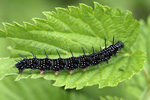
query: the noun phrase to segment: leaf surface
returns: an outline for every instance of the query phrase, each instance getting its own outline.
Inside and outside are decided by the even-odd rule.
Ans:
[[[114,96],[115,97],[111,96],[107,96],[104,98],[105,97],[100,97],[100,100],[124,100],[124,99]]]
[[[10,46],[9,48],[11,52],[11,56],[6,59],[0,58],[0,66],[1,70],[0,74],[1,80],[5,76],[12,74],[13,75],[17,75],[18,70],[12,67],[16,64],[15,60],[19,60],[21,58],[18,54],[22,55],[29,58],[32,58],[31,50],[38,58],[45,58],[44,49],[47,53],[50,59],[54,59],[58,58],[56,50],[57,49],[61,55],[62,58],[66,58],[71,57],[71,53],[69,51],[69,47],[73,52],[74,56],[78,56],[83,55],[82,47],[84,47],[86,54],[92,53],[92,45],[97,53],[100,47],[105,48],[105,37],[107,40],[107,46],[112,45],[113,35],[115,38],[115,43],[119,41],[119,40],[123,42],[125,46],[117,55],[117,57],[112,57],[109,61],[109,65],[105,62],[99,64],[99,69],[95,66],[88,67],[88,72],[84,72],[80,69],[75,70],[75,73],[71,76],[67,70],[61,72],[59,76],[55,76],[53,71],[47,71],[44,75],[40,75],[38,70],[30,72],[29,70],[25,70],[22,74],[17,76],[16,80],[18,80],[29,77],[33,78],[37,78],[42,77],[47,80],[55,80],[54,86],[65,86],[65,89],[72,88],[80,89],[85,86],[89,86],[99,84],[99,88],[107,86],[116,86],[120,82],[127,79],[131,78],[134,74],[140,71],[143,67],[143,63],[145,60],[144,52],[140,51],[140,50],[132,52],[131,48],[137,37],[139,32],[139,22],[133,19],[131,12],[127,11],[126,13],[117,8],[114,12],[111,7],[103,6],[95,2],[94,5],[94,9],[91,7],[84,4],[80,4],[80,8],[72,6],[69,6],[68,9],[60,8],[55,9],[58,12],[43,12],[47,19],[34,18],[35,26],[27,22],[24,22],[24,26],[14,22],[14,24],[4,23],[5,31],[0,31],[0,37],[8,38],[12,40],[15,44],[15,46]]]
[[[70,91],[69,92],[61,88],[52,86],[52,82],[50,82],[40,78],[35,80],[31,79],[26,79],[19,81],[14,81],[15,77],[8,77],[1,81],[0,82],[0,89],[1,87],[0,95],[1,93],[0,99],[3,100],[40,100],[44,99],[45,100],[49,100],[51,98],[53,100],[76,100],[74,99],[83,100],[94,100],[90,97],[88,97],[84,94],[80,92]]]
[[[146,23],[144,20],[140,20],[140,25],[141,23],[140,29],[140,33],[135,43],[132,48],[133,51],[137,51],[135,50],[139,49],[146,52],[146,62],[144,63],[144,67],[141,73],[139,73],[132,78],[131,80],[126,82],[127,85],[126,86],[127,91],[128,91],[135,97],[137,98],[135,99],[148,100],[150,98],[149,94],[150,89],[149,85],[150,87],[150,61],[149,63],[150,55],[150,47],[149,49],[150,45],[150,16],[149,16]]]

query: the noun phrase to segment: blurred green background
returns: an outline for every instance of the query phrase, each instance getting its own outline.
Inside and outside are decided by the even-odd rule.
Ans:
[[[52,82],[44,80],[45,79],[37,79],[35,80],[27,79],[19,81],[18,82],[14,81],[14,77],[5,78],[4,80],[0,81],[0,100],[42,100],[40,99],[47,100],[53,100],[57,99],[66,100],[99,100],[100,95],[101,96],[105,96],[104,97],[108,95],[113,96],[117,96],[123,98],[125,99],[123,100],[137,100],[141,98],[144,93],[145,87],[146,89],[146,84],[144,76],[145,75],[141,72],[133,77],[131,80],[125,80],[127,81],[121,83],[116,87],[106,87],[102,89],[98,89],[98,86],[96,86],[86,87],[80,90],[64,90],[64,88],[53,87]],[[2,23],[4,22],[13,23],[14,20],[22,25],[24,21],[27,22],[33,23],[32,18],[38,17],[41,18],[45,18],[45,16],[41,13],[44,11],[55,11],[55,7],[60,7],[67,8],[67,6],[79,6],[79,3],[83,3],[92,6],[94,5],[92,0],[0,0],[0,29],[4,30]],[[101,4],[109,6],[113,8],[113,9],[118,8],[125,11],[128,10],[132,12],[133,13],[133,17],[138,20],[142,19],[141,23],[145,21],[147,21],[147,19],[150,14],[150,0],[95,0],[95,1],[100,3]],[[10,40],[6,39],[0,38],[0,57],[8,57],[10,52],[7,49],[8,46],[13,45]],[[137,48],[138,44],[136,44]]]

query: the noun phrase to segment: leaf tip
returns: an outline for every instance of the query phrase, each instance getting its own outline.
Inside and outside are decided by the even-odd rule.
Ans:
[[[88,11],[92,12],[93,10],[93,8],[92,7],[87,5],[83,3],[80,3],[79,5],[82,11]]]

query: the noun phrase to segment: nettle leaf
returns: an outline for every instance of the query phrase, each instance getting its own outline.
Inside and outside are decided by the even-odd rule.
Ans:
[[[104,97],[100,97],[100,100],[124,100],[124,99],[114,96],[115,97],[110,96],[106,96],[104,99]]]
[[[12,26],[12,24],[4,23],[5,31],[0,31],[0,36],[8,38],[12,40],[15,44],[15,46],[10,46],[9,48],[11,51],[11,56],[8,58],[0,60],[0,69],[1,67],[0,78],[9,75],[15,75],[18,73],[18,69],[12,67],[16,64],[15,60],[19,60],[21,58],[18,54],[22,55],[29,58],[32,58],[31,50],[38,58],[45,58],[44,48],[51,59],[58,58],[56,50],[57,49],[61,55],[62,58],[66,58],[71,57],[71,53],[69,52],[69,48],[74,52],[74,56],[78,56],[83,55],[82,47],[84,47],[86,54],[92,53],[92,46],[94,47],[95,51],[99,51],[100,44],[103,49],[105,46],[104,40],[107,39],[107,45],[112,45],[113,35],[115,38],[115,42],[122,41],[125,46],[117,55],[117,57],[112,57],[109,61],[109,65],[105,62],[99,64],[99,69],[95,66],[88,67],[88,72],[84,72],[83,73],[81,69],[77,69],[73,75],[70,75],[68,71],[61,71],[60,76],[55,76],[53,71],[47,72],[41,76],[38,70],[30,72],[29,70],[25,70],[22,74],[17,76],[16,80],[18,80],[30,77],[33,78],[37,78],[42,77],[47,80],[55,80],[54,86],[65,86],[65,89],[72,88],[80,89],[86,86],[90,86],[98,84],[100,88],[107,86],[116,86],[120,82],[127,79],[131,78],[134,74],[140,71],[143,67],[143,63],[145,60],[144,52],[140,51],[140,50],[132,52],[131,48],[137,37],[139,32],[139,22],[135,20],[132,16],[131,12],[127,11],[126,13],[117,8],[114,12],[111,7],[103,6],[95,2],[94,5],[94,9],[91,7],[84,4],[80,4],[80,8],[72,6],[69,6],[68,9],[60,8],[55,9],[58,12],[44,12],[44,15],[48,18],[46,19],[34,18],[35,25],[25,22],[23,26],[15,22]]]
[[[150,15],[147,20],[147,24],[144,20],[140,20],[140,26],[141,24],[140,33],[137,39],[135,44],[134,44],[132,49],[135,51],[138,49],[142,49],[141,50],[146,52],[146,63],[144,64],[150,74],[150,66],[149,68],[150,64],[150,52],[149,48],[150,40]]]
[[[44,99],[45,100],[49,100],[49,98],[53,100],[72,100],[76,99],[81,100],[94,100],[90,97],[88,97],[84,94],[80,92],[70,91],[65,91],[61,88],[55,87],[52,86],[52,82],[47,83],[47,81],[40,78],[35,80],[31,79],[25,79],[21,81],[13,81],[14,79],[14,77],[8,77],[10,78],[6,78],[0,82],[0,86],[1,90],[0,92],[1,96],[0,95],[0,100],[40,100]],[[35,90],[36,88],[36,92]],[[18,94],[19,92],[19,96]],[[54,94],[55,92],[55,96]]]
[[[142,72],[137,74],[137,75],[134,76],[131,80],[126,82],[126,88],[128,92],[129,90],[131,94],[138,99],[144,100],[148,100],[149,96],[150,92],[149,94],[150,89],[149,84],[150,86],[150,78],[149,80],[150,74],[149,76],[150,72],[150,52],[149,48],[150,40],[150,16],[149,16],[146,23],[144,20],[140,20],[140,25],[141,25],[140,29],[140,33],[135,43],[132,48],[134,52],[135,51],[138,49],[140,49],[146,52],[146,62],[144,64],[144,68]]]

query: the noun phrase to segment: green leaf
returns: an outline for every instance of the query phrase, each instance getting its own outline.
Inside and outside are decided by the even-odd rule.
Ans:
[[[41,99],[48,100],[50,99],[55,100],[76,100],[74,99],[83,100],[94,100],[90,97],[85,96],[85,94],[73,91],[69,91],[69,92],[64,90],[64,89],[56,87],[53,87],[51,82],[45,80],[40,78],[40,79],[33,80],[31,79],[25,79],[21,81],[14,81],[15,76],[14,78],[10,77],[5,79],[1,81],[0,80],[0,84],[1,92],[0,90],[1,97],[0,95],[0,100],[43,100]],[[36,92],[35,90],[36,88]]]
[[[137,39],[135,44],[134,44],[132,49],[135,51],[138,49],[140,49],[146,52],[146,61],[145,65],[149,73],[150,73],[150,47],[149,49],[150,43],[150,15],[147,20],[147,23],[144,22],[144,20],[141,20],[140,23],[141,24],[140,33]]]
[[[146,52],[146,62],[144,64],[144,68],[142,72],[137,74],[137,75],[134,76],[131,80],[126,82],[126,86],[128,91],[130,91],[131,94],[138,99],[145,100],[149,100],[150,96],[149,94],[150,92],[150,47],[149,49],[150,41],[150,15],[147,20],[147,24],[144,20],[140,20],[141,27],[140,28],[140,33],[135,43],[132,48],[133,51],[137,51],[135,50],[140,49]]]
[[[142,72],[140,73],[139,73],[135,75],[130,79],[132,80],[126,81],[125,80],[125,85],[126,89],[125,90],[132,95],[133,98],[134,96],[135,100],[139,100],[141,97],[144,90],[146,86],[145,80]],[[145,99],[140,99],[143,100]]]
[[[106,98],[102,97],[100,97],[100,100],[124,100],[121,98],[119,98],[115,96],[114,97],[110,96],[106,96]]]
[[[53,71],[47,72],[43,75],[40,75],[38,71],[34,71],[30,72],[29,70],[25,70],[22,74],[17,76],[16,80],[18,80],[29,77],[33,78],[37,78],[42,77],[47,80],[55,80],[54,86],[65,86],[65,89],[72,88],[80,89],[85,86],[89,86],[99,84],[99,88],[107,86],[116,86],[120,82],[127,79],[131,78],[134,74],[140,71],[143,67],[143,63],[145,60],[144,52],[140,51],[140,50],[132,52],[131,48],[137,37],[139,32],[139,25],[138,21],[134,20],[132,16],[131,12],[127,11],[126,13],[117,8],[114,12],[111,7],[103,6],[95,2],[94,5],[94,9],[91,7],[84,4],[80,4],[80,8],[72,6],[69,6],[68,9],[60,8],[56,9],[57,13],[55,12],[44,12],[44,15],[48,18],[46,19],[34,18],[35,25],[25,22],[23,26],[15,22],[13,25],[8,23],[4,23],[5,32],[1,31],[0,34],[1,37],[6,37],[10,39],[15,42],[15,46],[10,46],[8,50],[11,50],[11,54],[10,58],[0,60],[0,67],[2,71],[0,77],[4,77],[11,73],[17,75],[15,74],[19,71],[15,68],[11,68],[16,64],[15,60],[22,58],[18,54],[22,55],[29,58],[32,58],[32,54],[29,52],[31,51],[39,58],[45,58],[44,48],[51,59],[58,58],[56,50],[57,49],[61,55],[62,58],[67,58],[72,56],[69,52],[69,47],[73,52],[75,56],[83,55],[81,47],[84,47],[87,55],[92,52],[91,47],[94,45],[95,51],[99,51],[99,44],[103,49],[105,46],[105,37],[107,40],[107,46],[112,44],[113,35],[115,38],[115,42],[118,42],[120,39],[124,44],[125,46],[117,56],[118,57],[112,57],[109,61],[109,65],[105,62],[99,64],[99,69],[95,66],[88,67],[88,72],[82,72],[81,69],[77,69],[73,75],[71,75],[66,71],[61,71],[60,76],[55,76]]]

